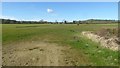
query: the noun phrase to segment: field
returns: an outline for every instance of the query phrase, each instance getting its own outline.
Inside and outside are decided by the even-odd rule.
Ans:
[[[3,54],[3,65],[11,65],[15,66],[24,65],[29,65],[42,66],[40,65],[47,66],[45,65],[52,66],[60,66],[58,65],[65,66],[82,66],[86,65],[95,66],[114,66],[118,65],[118,53],[117,51],[113,51],[106,48],[101,47],[99,43],[94,42],[87,38],[81,35],[81,32],[84,31],[97,31],[103,28],[117,28],[118,26],[118,24],[81,24],[78,26],[74,24],[3,24],[2,27],[2,32]],[[48,58],[47,59],[47,60],[44,59]],[[26,61],[23,60],[27,59],[26,60]],[[7,60],[10,59],[12,60]],[[19,59],[21,60],[18,60]],[[30,60],[31,59],[33,60]]]

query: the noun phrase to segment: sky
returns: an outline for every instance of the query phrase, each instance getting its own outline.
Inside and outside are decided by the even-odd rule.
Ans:
[[[0,0],[3,2],[119,2],[119,0]]]
[[[3,18],[7,19],[6,18],[18,20],[23,20],[38,21],[42,19],[48,21],[56,21],[54,20],[61,21],[65,20],[69,21],[78,20],[97,19],[104,19],[115,20],[113,19],[117,20],[118,18],[118,3],[116,2],[3,2],[2,5],[2,18]]]

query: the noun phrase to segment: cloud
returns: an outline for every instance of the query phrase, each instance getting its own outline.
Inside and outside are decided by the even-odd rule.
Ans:
[[[23,19],[20,21],[39,21],[39,19]]]
[[[48,7],[47,12],[49,13],[53,13],[55,11],[53,9],[49,9]]]
[[[7,19],[20,21],[39,21],[41,19],[37,18],[27,19],[18,19],[13,16],[1,16],[0,14],[0,19]]]
[[[0,18],[5,19],[17,20],[18,20],[18,19],[12,16],[0,16]]]

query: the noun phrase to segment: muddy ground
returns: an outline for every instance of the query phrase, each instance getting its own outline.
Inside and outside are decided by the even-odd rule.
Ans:
[[[38,41],[34,41],[30,42],[21,42],[13,44],[5,45],[3,47],[3,52],[2,56],[3,54],[2,60],[3,58],[3,66],[75,66],[84,65],[88,65],[88,59],[81,53],[74,49],[69,46],[63,46],[53,43],[44,42]]]

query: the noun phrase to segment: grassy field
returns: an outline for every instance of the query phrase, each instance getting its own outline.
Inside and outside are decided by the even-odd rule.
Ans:
[[[102,28],[114,28],[118,27],[118,24],[82,24],[78,26],[73,24],[74,25],[68,24],[3,24],[2,27],[2,33],[3,47],[8,44],[9,44],[25,41],[33,41],[37,40],[46,41],[51,43],[55,43],[63,45],[68,45],[79,51],[79,52],[84,54],[89,59],[86,59],[90,61],[89,65],[90,63],[90,65],[101,66],[118,65],[118,52],[115,52],[105,48],[103,48],[99,46],[100,44],[94,42],[89,39],[88,39],[80,34],[83,31],[96,31]],[[75,37],[79,37],[77,39],[73,38]]]

